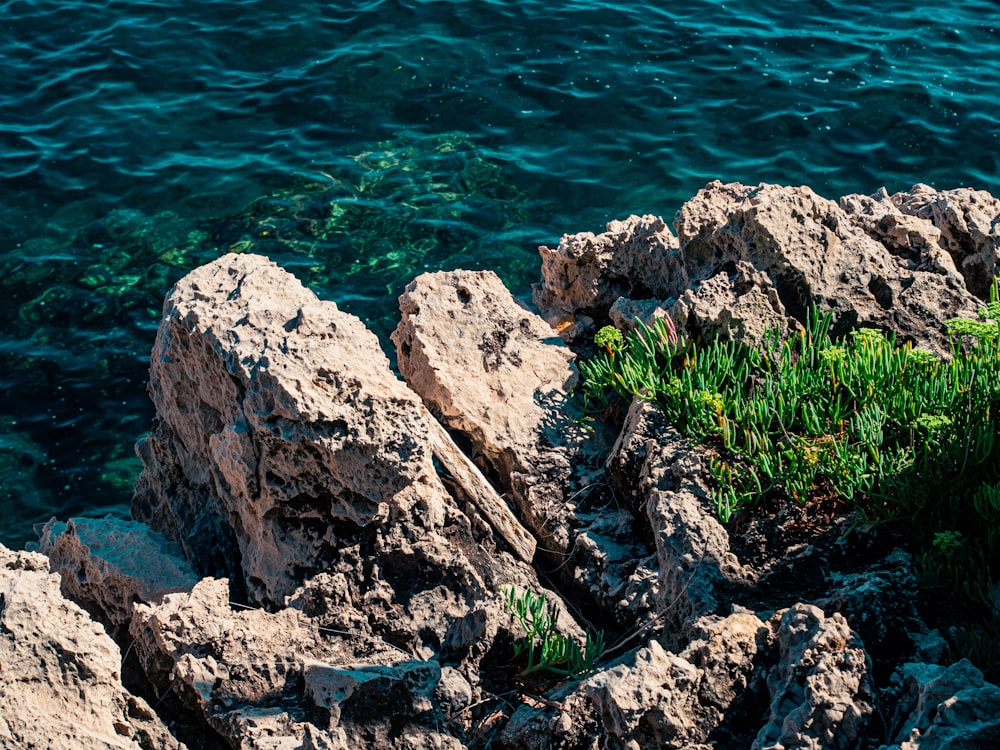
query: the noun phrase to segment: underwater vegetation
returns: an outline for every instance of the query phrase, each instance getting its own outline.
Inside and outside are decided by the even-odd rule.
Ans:
[[[320,296],[361,317],[385,342],[398,317],[396,297],[413,277],[428,269],[494,267],[510,285],[525,289],[537,271],[537,258],[524,238],[527,197],[511,179],[508,165],[458,132],[430,136],[402,133],[359,152],[332,154],[329,163],[256,200],[235,215],[198,221],[169,212],[150,215],[122,208],[80,229],[52,227],[51,232],[0,258],[0,384],[0,418],[7,419],[3,438],[11,444],[36,446],[24,454],[36,458],[0,462],[0,480],[8,487],[31,487],[0,497],[0,542],[20,547],[33,538],[30,525],[54,515],[125,513],[140,465],[131,448],[147,429],[154,414],[143,385],[164,295],[182,275],[228,251],[265,254],[297,275]]]

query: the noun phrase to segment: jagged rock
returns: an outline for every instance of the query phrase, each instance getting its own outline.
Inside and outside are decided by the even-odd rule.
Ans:
[[[774,329],[783,334],[798,327],[796,321],[788,316],[776,290],[765,273],[756,270],[746,261],[737,261],[734,274],[720,273],[699,284],[696,289],[686,290],[669,310],[676,329],[685,331],[689,336],[717,337],[722,340],[742,340],[755,345],[762,344]]]
[[[549,703],[525,705],[516,711],[502,734],[506,747],[587,747],[579,735],[579,727],[590,727],[589,740],[600,739],[598,747],[627,750],[650,747],[681,750],[712,748],[721,726],[728,724],[753,675],[759,650],[766,646],[771,632],[750,612],[736,612],[724,618],[706,618],[698,624],[698,635],[681,654],[668,653],[656,639],[626,655],[616,663],[598,671],[574,686],[566,686],[552,693]]]
[[[454,272],[425,273],[409,284],[400,300],[402,320],[391,338],[397,347],[400,370],[407,382],[450,430],[463,434],[509,485],[529,526],[538,534],[552,527],[542,545],[565,550],[570,543],[569,532],[561,517],[565,506],[561,484],[571,475],[570,457],[562,436],[577,431],[564,408],[567,393],[578,377],[570,364],[574,356],[566,347],[552,343],[554,333],[542,320],[517,305],[498,277],[491,272]]]
[[[764,184],[753,187],[717,181],[710,183],[680,209],[675,222],[684,261],[692,278],[706,279],[742,260],[768,275],[786,310],[801,322],[811,304],[834,311],[836,322],[851,324],[865,322],[896,332],[924,347],[947,351],[943,321],[956,315],[976,313],[975,297],[966,289],[962,280],[933,272],[908,269],[906,262],[852,221],[851,216],[835,202],[820,197],[807,187],[786,187]]]
[[[841,197],[840,205],[853,222],[904,261],[909,271],[927,271],[957,278],[959,274],[952,257],[941,244],[941,231],[929,221],[916,216],[903,213],[886,190],[882,189],[871,196],[854,194]]]
[[[910,555],[902,549],[896,549],[883,558],[859,571],[846,573],[831,570],[826,578],[826,594],[812,602],[829,614],[837,612],[844,616],[865,644],[866,651],[875,662],[872,670],[888,677],[902,659],[911,658],[928,630],[918,614],[913,596],[906,593],[918,590],[919,585]]]
[[[133,515],[181,543],[196,564],[207,549],[241,560],[250,593],[264,601],[280,602],[307,574],[335,557],[344,540],[389,519],[391,504],[415,504],[420,484],[430,484],[434,472],[416,397],[392,374],[375,338],[356,317],[340,312],[334,303],[321,302],[292,276],[260,256],[227,255],[186,275],[168,295],[151,359],[149,391],[158,412],[152,435],[139,445],[144,465],[133,502]],[[425,509],[428,523],[441,522],[442,510],[432,505]],[[224,546],[228,536],[235,537],[236,550]],[[204,530],[221,528],[213,538]]]
[[[679,243],[661,218],[648,215],[607,223],[606,232],[599,235],[587,232],[563,236],[557,248],[539,247],[542,263],[542,281],[534,287],[533,299],[545,318],[569,342],[584,328],[572,325],[578,316],[605,318],[608,309],[620,296],[638,299],[676,297],[688,287],[687,273],[679,257]]]
[[[926,220],[940,233],[940,243],[951,256],[955,266],[964,278],[967,289],[981,299],[987,299],[989,288],[1000,269],[1000,227],[997,220],[1000,215],[1000,200],[985,191],[967,188],[939,191],[925,184],[916,184],[908,191],[895,194],[891,199],[903,214]]]
[[[919,184],[909,193],[844,196],[839,205],[814,193],[809,187],[753,186],[713,181],[682,206],[675,219],[676,241],[660,219],[648,215],[610,223],[608,233],[566,235],[556,250],[541,247],[543,281],[535,287],[535,300],[548,320],[568,322],[564,338],[578,337],[587,326],[569,324],[580,316],[602,321],[619,295],[635,300],[651,299],[669,308],[679,327],[696,334],[718,325],[726,335],[741,335],[747,325],[763,329],[789,315],[803,324],[810,304],[833,312],[838,327],[864,323],[891,330],[923,347],[949,352],[943,321],[956,316],[973,316],[997,269],[1000,203],[987,193],[962,189],[940,193]]]
[[[191,590],[198,579],[184,558],[179,547],[141,523],[108,517],[103,519],[71,519],[65,523],[50,521],[41,530],[38,552],[48,556],[51,569],[60,574],[63,595],[81,605],[114,633],[130,622],[133,602],[158,603],[166,593]]]
[[[706,734],[700,725],[702,717],[696,715],[697,689],[700,677],[698,670],[682,657],[667,652],[655,641],[651,641],[648,646],[638,649],[630,662],[603,671],[587,680],[584,690],[594,703],[606,733],[620,741],[620,747],[627,741],[638,747],[690,747]]]
[[[637,326],[636,321],[640,321],[648,327],[652,326],[657,319],[670,320],[670,314],[661,302],[654,300],[634,300],[624,297],[619,297],[611,306],[608,313],[611,324],[620,330],[626,332],[634,330]]]
[[[472,450],[512,496],[525,524],[537,535],[540,546],[552,554],[562,574],[614,608],[628,595],[630,569],[622,577],[621,568],[650,553],[636,544],[631,518],[612,509],[590,506],[587,501],[599,470],[598,455],[604,445],[601,433],[588,433],[575,419],[567,393],[577,379],[570,352],[541,318],[520,307],[493,272],[456,271],[424,274],[409,284],[399,301],[403,318],[391,338],[398,348],[399,370],[435,416],[472,446]]]
[[[733,703],[746,689],[755,666],[754,662],[763,637],[767,635],[764,623],[751,613],[739,612],[724,618],[706,618],[699,624],[700,634],[678,655],[667,653],[655,640],[637,651],[633,661],[602,672],[587,680],[582,689],[593,699],[608,734],[616,739],[619,747],[708,748],[710,738],[726,718]]]
[[[895,738],[897,744],[882,750],[976,750],[1000,746],[1000,687],[985,681],[982,673],[967,660],[963,659],[946,668],[939,665],[916,663],[907,664],[900,668],[894,678],[901,684],[902,692],[893,725],[900,728]]]
[[[120,673],[122,654],[113,641],[83,609],[61,597],[59,576],[49,572],[49,559],[37,553],[14,552],[0,546],[0,706],[0,746],[28,750],[58,747],[78,750],[118,748],[134,750],[179,750],[183,748],[145,702],[122,687]]]
[[[780,650],[780,661],[768,674],[767,682],[771,697],[770,718],[753,743],[753,750],[781,750],[785,748],[809,748],[813,750],[845,750],[856,746],[872,711],[869,663],[862,644],[839,612],[827,618],[817,606],[797,604],[784,611],[776,613],[771,622]]]
[[[682,647],[689,635],[687,628],[699,618],[718,612],[721,606],[718,590],[743,584],[746,576],[737,558],[730,552],[728,534],[718,520],[704,480],[703,451],[694,446],[673,427],[656,405],[636,397],[632,402],[620,435],[607,461],[609,479],[619,500],[635,514],[644,516],[648,525],[641,527],[653,538],[658,557],[658,585],[654,590],[655,610],[667,627],[669,645],[675,649]]]
[[[230,742],[251,747],[269,737],[280,737],[301,742],[308,732],[317,737],[325,735],[333,747],[350,747],[340,725],[341,702],[321,688],[325,670],[362,660],[373,666],[385,666],[408,659],[406,655],[362,633],[330,631],[294,608],[274,613],[252,608],[232,609],[228,582],[218,579],[204,579],[189,593],[167,595],[159,606],[138,605],[131,627],[134,650],[159,694],[180,702],[174,711],[196,711],[213,730]]]
[[[345,577],[353,601],[369,603],[367,618],[385,632],[409,631],[415,648],[433,652],[455,617],[461,617],[472,603],[508,584],[536,588],[535,574],[476,532],[469,517],[478,515],[467,503],[460,509],[435,472],[427,411],[415,394],[392,373],[376,339],[357,319],[318,299],[289,274],[260,256],[227,255],[185,276],[168,296],[151,363],[150,392],[159,413],[152,434],[139,448],[145,465],[133,501],[133,514],[182,544],[191,562],[202,567],[204,553],[223,563],[223,573],[244,580],[253,600],[277,606],[309,576],[324,572]]]

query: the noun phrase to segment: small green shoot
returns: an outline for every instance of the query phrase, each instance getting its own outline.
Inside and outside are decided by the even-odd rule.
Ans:
[[[526,634],[514,643],[515,659],[527,653],[527,665],[520,675],[527,676],[543,670],[559,675],[577,679],[587,674],[593,669],[604,650],[604,631],[593,632],[588,629],[585,644],[582,649],[575,639],[563,635],[556,630],[559,609],[557,604],[548,604],[544,592],[538,596],[529,591],[518,592],[514,587],[503,587],[502,592],[505,603]]]

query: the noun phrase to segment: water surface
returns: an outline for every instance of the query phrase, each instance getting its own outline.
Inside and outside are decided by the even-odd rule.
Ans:
[[[645,3],[349,0],[345,2],[0,0],[0,381],[0,542],[17,546],[32,538],[31,525],[54,515],[125,513],[138,464],[131,449],[153,416],[143,385],[162,297],[184,272],[231,249],[266,253],[299,275],[322,296],[363,317],[383,338],[395,324],[395,298],[415,273],[436,268],[492,268],[522,297],[538,273],[536,246],[632,213],[672,214],[710,179],[807,184],[828,197],[926,182],[942,189],[966,185],[998,192],[1000,23],[993,3],[970,0],[924,4],[843,0]]]

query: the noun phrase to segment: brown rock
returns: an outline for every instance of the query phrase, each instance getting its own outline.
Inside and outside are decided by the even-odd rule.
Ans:
[[[787,312],[803,323],[810,304],[834,311],[836,320],[849,324],[863,322],[897,332],[919,345],[941,351],[948,349],[943,324],[947,318],[975,312],[975,299],[959,280],[934,271],[909,270],[907,262],[852,221],[851,215],[835,203],[817,195],[807,187],[785,187],[763,184],[753,187],[715,182],[709,184],[682,207],[675,222],[686,268],[693,279],[707,279],[742,260],[767,274]]]
[[[626,592],[635,561],[650,553],[636,538],[630,516],[616,508],[587,506],[587,497],[596,485],[600,451],[607,445],[602,430],[590,434],[576,420],[568,392],[577,380],[571,353],[542,319],[518,305],[496,275],[490,272],[451,271],[422,275],[409,285],[400,300],[402,320],[391,338],[397,347],[400,372],[438,418],[478,455],[487,473],[497,477],[502,488],[509,491],[521,519],[551,556],[563,577],[587,588],[613,609],[635,596]],[[623,566],[630,566],[624,577]]]
[[[152,434],[138,448],[145,464],[133,502],[134,514],[183,546],[189,559],[204,573],[238,574],[255,600],[279,605],[309,574],[341,570],[364,591],[372,588],[354,568],[354,554],[380,555],[386,576],[426,576],[427,583],[445,578],[456,581],[458,598],[473,597],[501,580],[531,581],[528,571],[480,548],[472,537],[471,527],[435,473],[427,412],[415,394],[392,373],[376,339],[357,319],[318,299],[289,274],[260,256],[227,255],[183,278],[168,297],[152,358],[149,390],[159,413]]]
[[[652,590],[656,611],[666,627],[670,646],[679,650],[691,635],[689,629],[700,617],[717,613],[722,606],[720,591],[743,584],[746,576],[738,560],[730,550],[728,534],[719,521],[704,481],[703,451],[678,433],[653,403],[636,398],[631,405],[621,434],[607,461],[609,478],[621,501],[647,519],[646,531],[652,536],[657,554],[658,583]]]
[[[0,746],[25,750],[46,748],[160,750],[183,748],[143,700],[130,694],[121,684],[121,652],[101,626],[95,623],[83,609],[61,597],[59,575],[49,573],[49,559],[36,553],[10,551],[0,545],[0,707]]]
[[[967,289],[981,299],[987,299],[990,286],[1000,270],[1000,227],[997,222],[1000,215],[1000,201],[988,192],[966,188],[938,191],[924,184],[916,184],[908,192],[894,194],[891,200],[903,214],[928,221],[940,235],[940,244],[951,256],[955,266],[964,278]]]
[[[166,593],[191,590],[198,580],[176,545],[169,542],[144,524],[109,517],[102,519],[70,519],[66,524],[52,520],[43,527],[40,535],[39,552],[48,556],[51,569],[60,574],[62,594],[84,607],[115,634],[131,620],[133,602],[158,603]]]
[[[579,316],[605,316],[608,308],[621,296],[638,299],[677,297],[688,285],[688,275],[679,257],[679,242],[659,217],[649,215],[608,222],[605,233],[598,235],[588,232],[563,236],[557,248],[539,247],[542,260],[542,281],[534,287],[534,301],[546,319],[566,340],[571,341],[582,329],[571,324]]]

